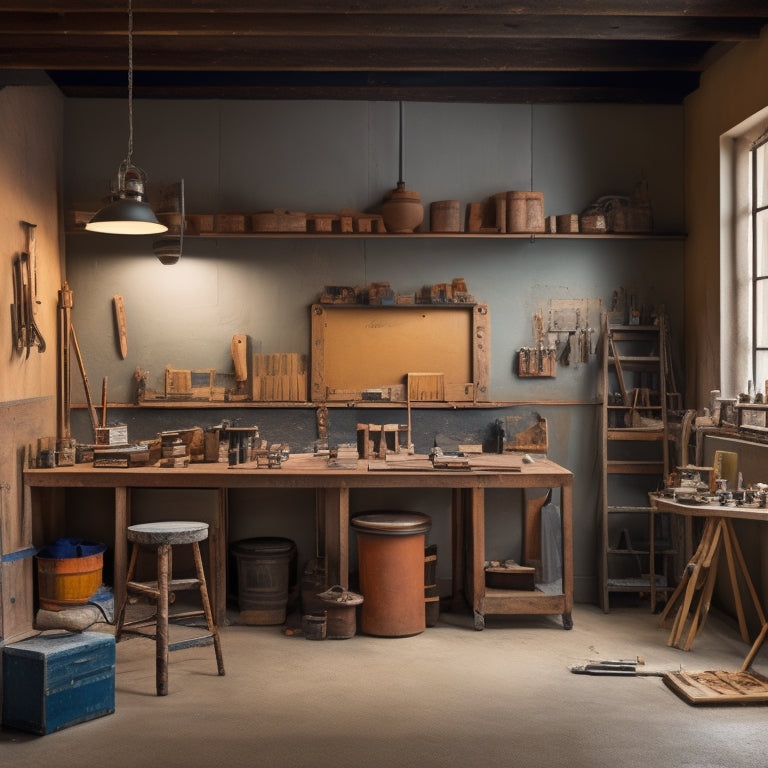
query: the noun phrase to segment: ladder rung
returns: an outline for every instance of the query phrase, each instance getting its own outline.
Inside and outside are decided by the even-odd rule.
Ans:
[[[617,460],[607,461],[607,472],[610,474],[659,474],[663,473],[664,464],[662,460],[644,462],[627,460],[619,461]]]

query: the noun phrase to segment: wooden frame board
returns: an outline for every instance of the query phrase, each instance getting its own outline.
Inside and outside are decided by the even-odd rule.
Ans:
[[[406,401],[405,383],[408,372],[427,371],[444,374],[444,401],[488,401],[490,338],[490,318],[487,304],[413,305],[374,306],[313,304],[311,308],[312,343],[311,352],[311,399],[316,402],[335,400],[364,400],[364,392],[382,390],[384,399]]]
[[[690,704],[768,704],[768,679],[754,672],[746,671],[729,672],[720,670],[697,672],[682,672],[669,673],[664,676],[664,681],[673,691]]]

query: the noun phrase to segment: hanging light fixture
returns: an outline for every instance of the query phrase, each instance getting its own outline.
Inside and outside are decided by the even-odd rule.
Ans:
[[[112,201],[95,214],[86,226],[86,230],[102,233],[139,235],[158,234],[167,231],[167,227],[159,222],[151,208],[144,200],[145,194],[146,176],[143,170],[134,165],[132,161],[133,149],[133,19],[132,0],[128,0],[128,151],[118,170],[116,190],[112,192]]]
[[[382,206],[382,215],[387,232],[404,233],[415,232],[422,223],[424,216],[424,210],[420,194],[415,191],[406,189],[404,177],[403,105],[401,100],[399,106],[399,176],[396,188],[389,191]]]

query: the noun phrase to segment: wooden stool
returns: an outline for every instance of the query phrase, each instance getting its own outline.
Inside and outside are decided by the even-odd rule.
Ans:
[[[158,696],[168,695],[168,657],[171,650],[214,644],[219,676],[225,674],[218,630],[214,623],[199,546],[199,542],[208,538],[208,523],[172,521],[132,525],[127,528],[127,537],[133,544],[127,575],[126,593],[147,597],[156,602],[156,614],[149,618],[125,623],[127,597],[120,609],[116,629],[116,640],[119,641],[123,632],[139,635],[156,641],[156,687]],[[197,578],[172,579],[172,546],[192,544]],[[201,636],[169,643],[169,623],[200,616],[205,616],[208,632]],[[157,548],[157,581],[144,583],[133,580],[138,554],[142,546]],[[199,588],[203,609],[169,616],[169,603],[173,601],[173,592],[181,590],[186,590]],[[155,635],[139,631],[138,627],[145,627],[155,624]]]

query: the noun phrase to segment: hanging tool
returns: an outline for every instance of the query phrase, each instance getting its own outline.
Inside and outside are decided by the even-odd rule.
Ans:
[[[27,247],[27,252],[30,256],[31,270],[31,277],[32,295],[36,305],[40,303],[37,300],[38,291],[37,268],[36,241],[36,224],[22,220],[21,222],[26,231]]]
[[[35,259],[35,233],[36,225],[23,221],[22,222],[26,229],[27,250],[21,253],[20,260],[21,270],[22,306],[23,324],[25,336],[26,355],[28,359],[31,347],[36,345],[40,354],[46,350],[46,343],[35,321],[34,314],[34,306],[36,302],[36,280],[33,280],[33,272],[32,263]]]
[[[70,346],[69,341],[71,333],[71,311],[73,304],[73,293],[66,280],[58,293],[58,308],[59,312],[58,335],[59,362],[58,369],[59,380],[57,408],[58,406],[57,433],[59,439],[69,438],[71,434],[70,409],[71,405],[70,370]]]
[[[231,352],[233,360],[234,370],[234,377],[236,384],[236,392],[241,395],[245,388],[248,376],[247,359],[247,336],[244,334],[236,334],[232,336],[231,347]]]
[[[96,431],[99,426],[98,414],[94,405],[81,351],[75,331],[74,324],[70,327],[72,343],[73,344],[84,387],[95,443]]]
[[[125,359],[127,355],[127,327],[125,310],[123,297],[116,293],[113,297],[114,311],[120,349],[122,359]]]
[[[107,424],[107,377],[105,376],[102,383],[102,407],[101,426],[106,428]]]
[[[12,330],[14,345],[17,351],[21,351],[26,346],[26,335],[25,316],[23,305],[24,300],[21,267],[21,261],[19,256],[15,256],[12,263],[13,279],[13,286],[14,302],[11,309],[12,326]]]

